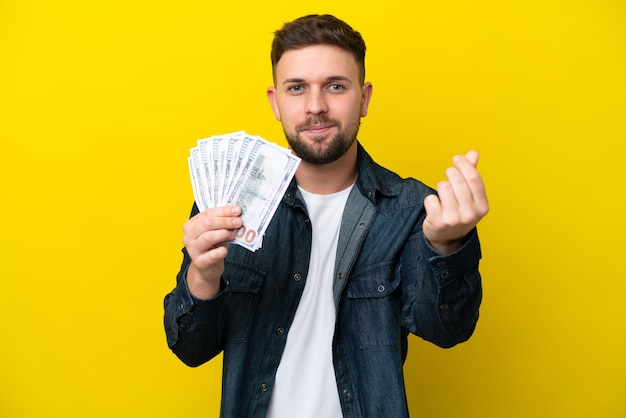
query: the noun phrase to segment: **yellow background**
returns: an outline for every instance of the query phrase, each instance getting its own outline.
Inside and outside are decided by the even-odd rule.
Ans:
[[[335,13],[361,31],[368,45],[367,79],[375,84],[370,114],[363,121],[360,139],[378,161],[400,173],[436,185],[454,154],[478,148],[492,210],[480,227],[484,253],[482,267],[485,297],[478,328],[472,340],[451,350],[442,350],[413,337],[405,369],[411,414],[422,417],[626,417],[626,278],[624,274],[626,94],[626,3],[620,0],[411,1],[353,2],[274,2],[0,0],[0,261],[0,417],[126,417],[217,416],[219,406],[220,360],[190,370],[167,350],[162,324],[162,298],[173,286],[180,261],[181,227],[193,202],[185,157],[198,138],[243,129],[285,145],[279,123],[274,120],[264,93],[271,80],[269,50],[272,32],[286,21],[310,12]]]

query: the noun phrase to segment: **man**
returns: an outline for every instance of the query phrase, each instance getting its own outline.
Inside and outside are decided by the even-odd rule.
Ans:
[[[402,368],[407,352],[407,338],[409,331],[444,348],[466,341],[475,329],[481,297],[479,268],[480,250],[475,225],[489,211],[483,183],[476,169],[478,153],[454,157],[454,165],[446,171],[448,181],[439,183],[437,193],[413,179],[406,180],[377,165],[356,140],[361,117],[367,116],[373,85],[365,81],[365,44],[359,33],[340,20],[328,15],[311,15],[289,22],[275,34],[271,54],[275,84],[266,91],[276,118],[281,122],[291,150],[303,159],[265,235],[262,248],[254,253],[229,243],[242,223],[238,206],[211,208],[199,214],[194,204],[191,219],[184,225],[184,258],[175,289],[165,298],[165,322],[168,344],[181,360],[192,367],[202,364],[223,351],[222,417],[408,417]]]

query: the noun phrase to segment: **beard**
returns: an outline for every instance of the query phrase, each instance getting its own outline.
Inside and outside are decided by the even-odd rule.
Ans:
[[[308,119],[303,123],[296,126],[294,132],[288,132],[284,130],[285,135],[289,145],[293,152],[304,161],[311,164],[321,165],[331,163],[338,160],[349,150],[356,140],[360,124],[360,117],[350,123],[345,128],[337,121],[329,118],[323,115],[319,115]],[[300,133],[303,130],[315,125],[332,125],[338,127],[338,133],[329,139],[327,136],[312,137],[313,143],[307,143],[302,137]]]

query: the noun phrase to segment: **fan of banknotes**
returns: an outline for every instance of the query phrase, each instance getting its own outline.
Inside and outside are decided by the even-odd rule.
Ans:
[[[242,208],[243,227],[235,231],[234,244],[238,244],[251,251],[261,248],[264,233],[301,161],[287,149],[257,136],[252,136],[243,131],[239,131],[198,140],[197,146],[191,149],[188,161],[194,197],[200,211],[213,207],[237,204]]]

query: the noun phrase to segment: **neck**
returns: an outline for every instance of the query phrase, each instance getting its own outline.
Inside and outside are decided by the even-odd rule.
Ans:
[[[311,164],[304,161],[301,162],[295,175],[296,180],[299,186],[310,193],[319,194],[329,194],[338,192],[343,190],[354,184],[358,176],[357,165],[357,141],[355,141],[348,151],[339,159],[331,163],[322,165]]]

